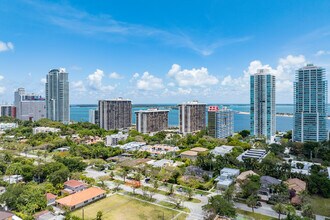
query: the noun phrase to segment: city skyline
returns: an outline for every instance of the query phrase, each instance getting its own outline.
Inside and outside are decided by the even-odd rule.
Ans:
[[[310,62],[329,70],[330,57],[329,38],[330,29],[326,22],[330,17],[326,10],[330,3],[326,1],[315,1],[303,4],[294,1],[286,2],[251,2],[245,5],[243,1],[229,2],[196,2],[190,5],[170,1],[154,3],[150,1],[142,5],[131,1],[131,8],[117,2],[100,2],[93,4],[87,2],[67,1],[51,2],[19,0],[14,2],[5,0],[0,5],[0,24],[3,28],[0,33],[0,101],[4,103],[12,103],[14,90],[21,87],[39,94],[44,94],[45,74],[52,68],[65,67],[70,76],[71,104],[96,104],[98,99],[108,99],[116,97],[126,97],[137,103],[179,103],[189,100],[197,99],[206,103],[231,103],[248,104],[249,76],[259,68],[269,67],[277,78],[277,103],[293,103],[294,70]],[[310,8],[317,10],[319,19],[315,20],[313,15],[303,12]],[[193,11],[192,15],[181,16],[179,11]],[[80,98],[84,93],[84,99]]]

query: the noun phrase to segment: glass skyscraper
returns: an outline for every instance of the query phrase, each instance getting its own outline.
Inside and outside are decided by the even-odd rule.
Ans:
[[[257,137],[265,137],[270,142],[275,134],[276,130],[275,115],[276,117],[275,102],[275,76],[269,73],[269,69],[259,69],[255,74],[250,76],[250,119],[251,135]]]
[[[208,110],[208,128],[209,136],[211,136],[217,138],[225,138],[233,135],[234,133],[234,112],[230,109],[224,107],[220,110],[218,106],[210,106]]]
[[[312,64],[308,64],[308,65],[296,71],[296,82],[294,82],[294,119],[293,140],[298,142],[313,141],[322,141],[328,139],[327,123],[326,119],[327,115],[327,82],[325,76],[325,69],[320,67],[315,66]]]
[[[45,89],[46,93],[46,114],[47,118],[52,120],[61,122],[66,124],[70,122],[69,95],[69,88],[68,73],[63,69],[53,69],[47,74],[46,79]]]

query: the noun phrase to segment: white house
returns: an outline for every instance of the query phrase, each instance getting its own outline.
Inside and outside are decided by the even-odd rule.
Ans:
[[[216,147],[210,152],[216,156],[220,155],[223,156],[227,154],[231,153],[234,147],[234,146],[223,145],[221,146]]]
[[[229,187],[235,180],[235,179],[240,173],[241,172],[237,169],[227,168],[223,168],[220,172],[220,176],[219,176],[214,180],[217,181],[217,188],[221,189],[225,189]]]

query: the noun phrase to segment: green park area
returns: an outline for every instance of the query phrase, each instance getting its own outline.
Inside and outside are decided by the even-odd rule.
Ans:
[[[315,214],[330,217],[330,199],[328,198],[324,198],[317,196],[312,196],[311,201],[312,209]]]
[[[136,220],[167,219],[173,219],[182,220],[186,219],[186,214],[167,208],[159,206],[145,202],[126,196],[116,194],[112,196],[106,198],[87,206],[82,209],[77,210],[72,213],[72,215],[82,218],[84,212],[84,220],[90,220],[95,219],[98,211],[102,211],[102,220],[120,220],[124,219],[129,220]]]

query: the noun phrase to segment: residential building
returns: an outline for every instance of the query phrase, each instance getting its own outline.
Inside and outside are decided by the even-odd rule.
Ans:
[[[106,130],[110,130],[121,129],[129,128],[131,126],[132,118],[132,107],[131,100],[124,99],[122,98],[117,98],[119,99],[107,100],[99,100],[98,106],[99,118],[99,123],[100,127]]]
[[[204,152],[209,151],[207,150],[209,149],[200,147],[197,147],[193,148],[191,150],[185,151],[180,154],[181,158],[185,159],[189,159],[193,161],[197,159],[198,154]]]
[[[47,210],[45,210],[34,214],[33,216],[35,220],[64,220],[65,218],[64,216],[60,214],[61,215],[56,215],[52,212]]]
[[[169,166],[174,166],[174,162],[175,161],[166,159],[163,159],[159,160],[152,160],[147,162],[147,164],[152,165],[150,166],[161,168]]]
[[[312,166],[314,165],[318,165],[321,166],[321,164],[319,163],[314,163],[306,161],[291,161],[291,172],[294,173],[298,173],[306,175],[310,175],[310,171]]]
[[[36,121],[43,118],[46,118],[46,103],[45,98],[40,95],[33,94],[28,94],[26,93],[24,88],[19,88],[15,91],[14,96],[14,100],[15,98],[14,104],[16,108],[16,118],[23,120]]]
[[[205,129],[206,129],[206,104],[200,103],[197,101],[192,101],[194,102],[190,102],[179,104],[179,129],[180,133],[185,134],[183,135],[199,131]]]
[[[106,136],[106,146],[111,146],[118,145],[118,142],[121,141],[126,140],[128,138],[128,134],[124,134],[121,132],[117,133],[119,134],[114,134]]]
[[[129,143],[122,145],[119,146],[122,150],[127,151],[134,151],[139,150],[144,146],[146,145],[146,142],[129,142]]]
[[[13,105],[1,105],[0,108],[0,116],[5,116],[9,117],[16,118],[16,107]]]
[[[56,204],[55,203],[55,199],[56,201],[57,196],[51,193],[46,193],[47,206],[52,205]]]
[[[208,135],[217,138],[225,138],[233,135],[234,133],[234,112],[226,107],[221,108],[220,110],[218,106],[209,106],[208,113]]]
[[[275,91],[275,76],[270,73],[269,69],[259,69],[255,74],[250,76],[250,111],[251,135],[260,138],[266,138],[267,141],[271,141],[276,131],[276,120]]]
[[[315,66],[312,64],[308,64],[308,65],[296,71],[296,80],[294,83],[294,119],[293,140],[298,142],[315,141],[323,141],[328,139],[327,116],[328,90],[328,86],[326,78],[326,72],[324,68]]]
[[[210,152],[214,155],[217,156],[219,155],[224,156],[227,154],[231,153],[234,147],[235,146],[231,146],[224,145],[216,147]]]
[[[136,128],[138,132],[143,133],[159,132],[168,128],[168,114],[169,110],[151,109],[147,109],[149,110],[143,110],[137,111],[135,112],[136,116]]]
[[[261,200],[266,201],[268,201],[272,194],[274,193],[273,188],[275,186],[281,184],[281,180],[274,178],[270,176],[262,176],[260,179],[261,186],[258,192],[261,198]]]
[[[225,189],[229,187],[235,180],[235,179],[240,173],[241,172],[237,169],[227,168],[223,168],[220,172],[220,176],[219,176],[214,180],[217,181],[217,188],[220,189]]]
[[[304,191],[306,190],[306,182],[301,180],[297,178],[292,178],[294,179],[289,179],[284,183],[289,187],[287,188],[291,191],[290,195],[290,199],[292,204],[297,205],[301,204],[301,199],[299,195]]]
[[[67,124],[70,122],[70,117],[69,94],[69,86],[68,73],[62,68],[58,69],[54,69],[50,70],[46,77],[45,92],[46,90],[46,117],[54,121],[58,121]]]
[[[157,144],[155,145],[146,145],[141,147],[140,150],[140,151],[144,151],[148,152],[152,155],[154,156],[161,155],[169,153],[173,153],[173,154],[178,151],[179,151],[179,148],[175,146],[171,146],[163,144]]]
[[[61,131],[62,130],[58,128],[46,127],[34,127],[33,130],[33,134],[44,133],[48,133],[53,132],[51,133],[56,133]]]
[[[22,220],[21,218],[10,212],[6,211],[0,211],[0,220]]]
[[[258,161],[259,162],[261,162],[267,155],[267,151],[263,149],[250,149],[244,152],[236,158],[238,159],[238,160],[242,162],[246,159],[254,159]]]
[[[86,189],[87,187],[88,186],[84,183],[80,181],[76,180],[71,179],[73,180],[69,180],[65,182],[64,183],[64,190],[62,191],[66,191],[65,192],[70,194],[78,192]]]
[[[96,187],[91,187],[87,189],[73,194],[60,199],[56,200],[56,205],[60,207],[67,207],[69,210],[73,210],[87,205],[102,198],[106,197],[106,191]]]
[[[0,131],[3,131],[13,129],[18,127],[18,124],[16,123],[0,123]]]
[[[93,124],[99,124],[99,113],[98,109],[90,109],[89,112],[89,122]]]
[[[10,184],[15,184],[23,181],[23,179],[22,175],[8,175],[10,176],[5,176],[3,177],[3,181],[4,181]]]
[[[240,183],[242,183],[250,176],[254,175],[259,176],[258,174],[251,170],[247,170],[249,171],[245,171],[241,173],[241,174],[237,176],[236,181]]]

